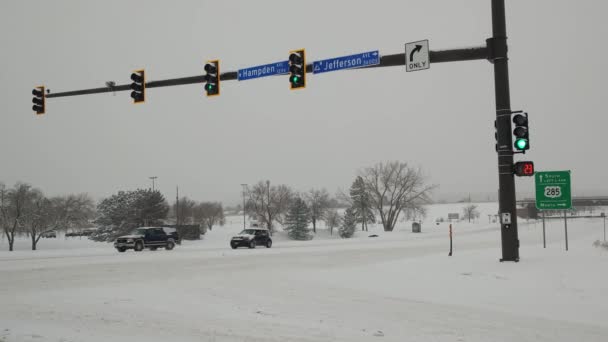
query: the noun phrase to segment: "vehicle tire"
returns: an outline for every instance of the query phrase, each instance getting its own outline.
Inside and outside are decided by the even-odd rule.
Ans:
[[[118,252],[122,252],[121,253],[126,251],[126,248],[122,247],[118,248],[117,247]]]
[[[238,248],[237,247],[237,244],[231,244],[231,248],[234,249]]]
[[[249,244],[249,248],[251,249],[256,248],[256,244],[255,240],[252,240]]]
[[[153,251],[156,251],[158,247],[154,246],[149,248],[151,249],[149,250]]]
[[[272,246],[272,240],[268,239],[270,240],[267,240],[266,245],[267,248],[271,248]]]
[[[166,250],[171,250],[175,247],[175,243],[172,241],[168,241],[165,247]]]
[[[137,241],[134,246],[134,251],[139,252],[143,250],[144,249],[144,245],[142,241]]]

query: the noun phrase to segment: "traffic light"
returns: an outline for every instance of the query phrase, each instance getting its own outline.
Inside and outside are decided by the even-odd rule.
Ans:
[[[298,89],[302,89],[306,87],[306,63],[305,50],[301,49],[297,50],[290,51],[289,61],[290,69],[290,78],[289,76],[290,88],[291,90]]]
[[[528,114],[523,112],[514,115],[512,120],[515,125],[513,132],[513,138],[515,150],[523,153],[530,148],[529,136],[528,123]]]
[[[132,79],[131,88],[132,90],[131,95],[134,104],[143,103],[145,102],[145,71],[142,69],[134,71],[131,75],[131,81]]]
[[[206,83],[205,86],[206,96],[215,96],[220,95],[220,65],[219,60],[212,60],[205,63],[204,69],[206,73],[205,78]]]
[[[33,108],[32,106],[33,111],[35,111],[37,115],[40,115],[45,114],[45,87],[43,86],[38,86],[33,89],[32,94],[34,96],[32,100],[33,104]]]
[[[514,163],[514,167],[513,170],[514,174],[521,177],[522,176],[533,176],[534,174],[534,165],[532,161],[522,161]]]

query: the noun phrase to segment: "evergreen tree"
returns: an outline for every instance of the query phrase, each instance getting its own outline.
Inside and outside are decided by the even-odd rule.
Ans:
[[[338,231],[340,237],[344,238],[348,238],[352,237],[356,228],[357,220],[354,207],[351,207],[346,210],[342,223],[342,224]]]
[[[169,207],[163,196],[159,191],[145,190],[139,189],[135,191],[121,191],[114,195],[103,200],[98,206],[98,217],[95,222],[100,227],[90,238],[97,241],[112,241],[117,237],[128,233],[135,228],[146,225],[155,225],[160,224],[160,220],[166,218]]]
[[[313,239],[308,226],[311,221],[310,215],[310,210],[306,204],[301,198],[297,197],[293,202],[288,211],[285,222],[286,226],[285,230],[287,231],[290,238],[296,240],[308,240]]]
[[[352,202],[352,206],[357,223],[361,223],[361,228],[364,232],[368,230],[367,223],[375,223],[375,217],[370,197],[365,187],[364,181],[362,177],[358,176],[351,186],[350,191],[350,195]]]

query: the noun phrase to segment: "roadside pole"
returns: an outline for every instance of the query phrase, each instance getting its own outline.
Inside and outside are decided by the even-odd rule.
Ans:
[[[567,221],[567,217],[566,212],[564,209],[564,214],[565,232],[565,243],[566,251],[568,251],[568,238]]]
[[[449,227],[449,231],[450,247],[449,256],[452,256],[453,247],[452,238],[452,224],[450,224]]]
[[[603,221],[604,234],[604,242],[606,242],[606,218],[605,213],[602,213],[601,215],[603,218],[604,223]]]
[[[546,248],[546,239],[545,222],[545,213],[546,212],[542,211],[542,215],[543,233],[543,248]]]

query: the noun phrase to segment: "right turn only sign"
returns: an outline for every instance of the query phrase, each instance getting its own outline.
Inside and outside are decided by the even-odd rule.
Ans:
[[[429,48],[429,44],[428,40],[423,40],[421,41],[413,42],[405,44],[405,53],[406,71],[408,72],[429,69],[430,67]]]

